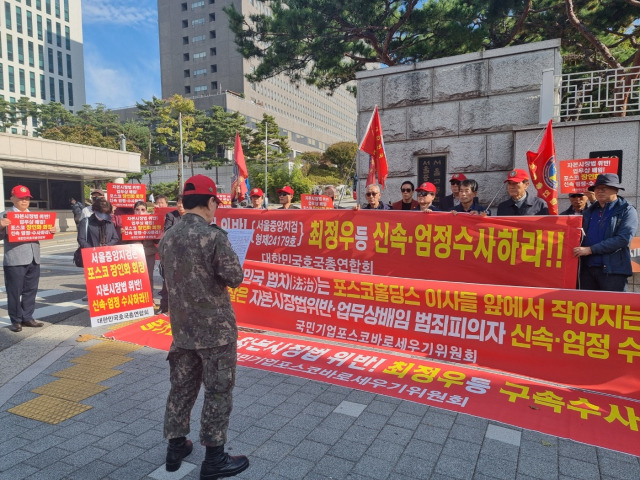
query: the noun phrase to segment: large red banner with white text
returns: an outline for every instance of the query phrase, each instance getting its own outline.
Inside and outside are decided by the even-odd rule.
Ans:
[[[92,327],[100,326],[148,317],[154,314],[153,301],[143,246],[139,244],[124,245],[81,249],[82,253],[88,297],[89,310]]]
[[[255,209],[227,209],[216,212],[216,223],[224,229],[239,228],[256,230],[247,254],[247,260],[340,272],[501,285],[512,285],[575,288],[578,262],[571,250],[580,244],[581,216],[497,217],[404,211],[357,211],[343,210],[267,211]]]
[[[146,214],[144,215],[122,215],[122,229],[121,227],[122,240],[128,241],[151,240],[157,240],[162,238],[165,217],[154,214]]]
[[[52,239],[54,234],[50,231],[55,227],[56,216],[56,212],[22,212],[8,211],[6,214],[11,223],[7,229],[7,238],[9,242],[23,242],[45,240]]]
[[[640,400],[640,377],[637,373],[640,363],[640,297],[634,294],[485,285],[371,276],[291,267],[246,261],[244,283],[230,291],[238,321],[249,326],[371,346],[395,349],[421,356],[501,370],[586,389],[620,395]]]

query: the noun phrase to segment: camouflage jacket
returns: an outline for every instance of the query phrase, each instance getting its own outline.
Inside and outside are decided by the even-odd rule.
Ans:
[[[164,274],[168,292],[171,325],[174,345],[186,349],[209,348],[228,344],[237,341],[237,329],[234,312],[227,287],[238,287],[243,279],[243,270],[235,253],[232,249],[225,231],[218,227],[208,225],[205,219],[199,215],[186,213],[179,222],[165,233],[159,245],[160,258],[164,268]]]

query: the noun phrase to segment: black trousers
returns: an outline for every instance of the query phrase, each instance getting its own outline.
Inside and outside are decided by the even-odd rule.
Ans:
[[[3,266],[8,306],[8,311],[10,319],[13,324],[20,324],[27,321],[34,320],[33,315],[35,307],[40,274],[40,265],[32,261],[31,264],[18,266]]]
[[[625,292],[629,276],[621,274],[609,274],[605,273],[603,267],[590,267],[583,263],[580,266],[579,283],[579,289],[584,290],[616,291],[621,292]]]

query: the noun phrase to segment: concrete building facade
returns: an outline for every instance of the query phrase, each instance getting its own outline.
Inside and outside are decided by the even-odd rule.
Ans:
[[[77,0],[5,0],[0,8],[0,94],[4,100],[15,104],[22,96],[38,104],[52,102],[59,102],[71,111],[80,110],[86,101],[85,88],[81,2]],[[34,127],[31,118],[23,118],[9,129],[10,133],[29,134]]]
[[[252,13],[269,13],[267,4],[254,0],[191,0],[180,2],[169,0],[158,0],[159,35],[162,84],[162,97],[167,98],[177,93],[193,100],[197,108],[205,111],[215,105],[223,107],[228,111],[239,111],[253,124],[261,120],[264,113],[274,116],[283,133],[287,135],[293,152],[322,151],[332,144],[341,141],[356,141],[355,129],[357,116],[355,99],[344,87],[330,95],[306,84],[292,85],[287,77],[281,75],[259,83],[250,83],[245,77],[257,64],[243,59],[238,51],[223,8],[232,4],[246,16]]]

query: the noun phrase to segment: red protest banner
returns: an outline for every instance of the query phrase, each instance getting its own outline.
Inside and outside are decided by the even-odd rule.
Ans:
[[[144,215],[122,215],[122,228],[121,230],[122,240],[153,240],[160,239],[163,233],[164,217],[154,214],[148,214]]]
[[[232,202],[232,194],[228,193],[219,193],[216,195],[221,202],[218,206],[218,208],[232,208],[231,204]]]
[[[154,207],[153,213],[154,215],[158,215],[160,217],[163,228],[164,228],[165,218],[166,220],[166,215],[170,212],[177,211],[177,207]]]
[[[115,207],[133,208],[134,204],[138,201],[146,201],[146,185],[142,184],[127,184],[107,183],[107,197],[115,209]]]
[[[488,217],[442,213],[426,215],[415,212],[387,211],[319,210],[307,211],[302,215],[293,215],[289,212],[275,210],[267,211],[255,209],[230,209],[218,211],[216,223],[224,229],[237,228],[256,230],[247,254],[249,260],[310,268],[366,274],[502,285],[512,285],[575,288],[578,262],[571,250],[580,243],[581,216],[509,217]]]
[[[52,239],[54,234],[50,231],[55,227],[56,213],[52,212],[21,212],[7,211],[7,219],[12,222],[7,228],[7,237],[9,242],[21,242],[45,240]]]
[[[333,202],[331,197],[323,195],[301,194],[301,209],[334,209]]]
[[[139,244],[113,246],[82,249],[82,253],[88,296],[89,311],[92,327],[116,323],[148,317],[154,314],[151,291],[143,246]]]
[[[619,160],[616,156],[611,158],[598,158],[567,160],[563,160],[559,161],[560,185],[560,193],[565,194],[578,193],[582,193],[586,191],[588,187],[592,185],[599,174],[606,173],[618,173],[618,164]]]
[[[245,283],[230,292],[237,316],[250,326],[341,341],[348,341],[370,346],[394,349],[443,360],[482,366],[572,386],[640,399],[640,377],[636,374],[640,360],[640,296],[624,293],[547,289],[429,281],[403,278],[378,277],[245,261]]]

